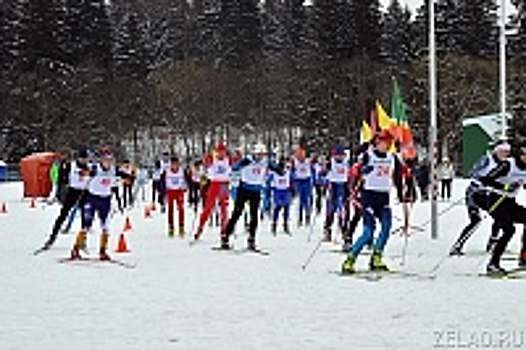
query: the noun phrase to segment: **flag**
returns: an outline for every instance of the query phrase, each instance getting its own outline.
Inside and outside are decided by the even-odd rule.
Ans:
[[[395,119],[396,123],[395,134],[396,138],[400,143],[402,147],[412,145],[413,141],[412,134],[410,127],[408,123],[406,112],[406,106],[402,98],[399,86],[396,80],[394,80],[393,92],[392,96],[391,107],[391,116]]]
[[[363,122],[362,120],[362,125],[360,135],[360,143],[362,143],[369,142],[371,139],[373,135],[373,131],[370,125],[364,120]]]
[[[378,122],[377,111],[374,109],[373,108],[370,112],[370,120],[368,126],[370,127],[372,135],[376,134],[376,132],[380,129],[379,126]]]
[[[395,131],[394,130],[396,125],[395,121],[391,119],[379,101],[376,101],[376,112],[378,120],[378,124],[381,130]]]
[[[376,101],[376,113],[380,130],[386,130],[393,134],[394,135],[395,133],[396,125],[395,121],[391,119],[379,101]],[[396,147],[394,142],[389,150],[390,152],[395,153],[396,151]]]

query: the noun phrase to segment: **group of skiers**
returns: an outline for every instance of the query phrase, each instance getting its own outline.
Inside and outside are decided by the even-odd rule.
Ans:
[[[63,225],[68,217],[74,215],[79,209],[81,221],[81,229],[77,236],[71,252],[72,259],[80,258],[80,251],[84,248],[87,234],[92,227],[96,214],[100,221],[101,231],[99,253],[101,260],[108,260],[107,247],[109,236],[109,222],[112,209],[111,200],[113,195],[117,193],[118,209],[122,212],[123,208],[133,204],[132,188],[136,177],[136,171],[129,161],[125,160],[121,166],[116,166],[114,156],[108,148],[104,147],[99,150],[95,157],[91,156],[86,148],[82,148],[77,151],[76,159],[72,161],[64,161],[59,165],[58,173],[60,189],[57,194],[62,205],[59,215],[55,220],[49,237],[39,251],[47,250],[54,244]],[[124,202],[123,205],[117,191],[121,181],[124,189]]]
[[[283,232],[290,234],[290,206],[293,198],[298,197],[297,225],[313,227],[313,219],[321,213],[323,199],[327,202],[323,227],[325,241],[332,241],[335,220],[343,238],[343,249],[347,256],[341,267],[343,273],[354,274],[356,260],[365,246],[370,246],[372,253],[369,266],[373,270],[389,270],[381,257],[392,231],[390,194],[394,187],[399,202],[404,205],[404,215],[407,222],[411,203],[416,201],[418,180],[414,173],[417,166],[415,149],[411,147],[402,147],[397,153],[389,152],[396,139],[387,131],[379,131],[372,140],[349,152],[341,145],[334,146],[328,158],[309,157],[301,146],[289,157],[271,155],[264,144],[256,144],[244,155],[239,151],[232,152],[222,141],[207,155],[191,164],[184,164],[179,157],[166,154],[156,162],[152,174],[152,202],[160,203],[162,212],[166,212],[168,236],[185,236],[185,199],[195,213],[197,225],[191,239],[196,242],[201,239],[206,223],[214,212],[218,211],[220,249],[231,249],[230,239],[240,218],[244,215],[248,234],[247,249],[257,251],[256,238],[259,219],[268,213],[271,221],[271,232],[276,235],[280,216],[283,212]],[[79,150],[74,161],[65,163],[58,173],[67,174],[67,184],[62,209],[42,250],[52,247],[63,224],[74,208],[79,208],[81,213],[81,227],[71,251],[71,259],[79,258],[96,213],[101,223],[99,254],[102,260],[110,259],[107,253],[112,196],[118,183],[122,183],[125,195],[124,206],[133,202],[133,187],[137,172],[128,160],[117,166],[112,152],[106,147],[97,152],[95,159],[91,159],[86,149]],[[478,210],[485,210],[496,220],[488,249],[493,253],[487,268],[489,273],[504,273],[498,262],[514,232],[513,223],[526,223],[526,209],[516,203],[514,198],[526,178],[526,144],[520,148],[517,156],[509,157],[510,145],[504,141],[495,146],[492,154],[480,161],[472,173],[472,182],[468,188],[466,197],[470,221],[451,251],[452,256],[462,254],[462,247],[482,220]],[[352,239],[360,219],[363,223],[363,231],[357,240]],[[229,216],[229,198],[234,200],[233,209]],[[381,225],[375,241],[376,220]],[[521,262],[526,263],[526,247],[524,247]]]
[[[505,274],[506,272],[500,265],[502,256],[515,232],[515,224],[526,224],[526,207],[517,203],[516,198],[519,192],[526,184],[526,142],[523,142],[514,149],[507,140],[498,140],[489,153],[481,158],[470,171],[471,182],[467,188],[465,199],[470,222],[462,231],[458,239],[451,249],[450,254],[456,256],[463,255],[463,246],[479,226],[482,220],[480,210],[485,211],[494,220],[486,249],[492,255],[487,267],[487,272],[491,274]],[[519,266],[526,266],[526,228],[522,237],[522,246],[519,258]]]

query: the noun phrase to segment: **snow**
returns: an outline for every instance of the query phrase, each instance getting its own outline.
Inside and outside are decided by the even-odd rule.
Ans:
[[[206,229],[203,244],[190,247],[187,240],[169,239],[165,234],[165,218],[156,212],[151,220],[143,218],[143,207],[130,211],[135,230],[125,235],[132,253],[112,255],[118,259],[137,263],[136,269],[124,269],[116,265],[97,263],[81,266],[57,263],[57,259],[67,256],[74,236],[61,234],[53,250],[34,257],[31,252],[45,240],[59,206],[31,208],[28,200],[21,201],[22,187],[20,183],[0,184],[0,202],[7,203],[8,214],[0,214],[0,275],[2,279],[0,290],[0,349],[329,349],[429,349],[451,345],[458,347],[469,340],[482,342],[483,335],[489,333],[495,349],[502,334],[516,335],[515,344],[504,343],[498,348],[525,347],[524,323],[525,280],[495,280],[456,276],[456,272],[475,272],[484,270],[486,256],[473,254],[466,257],[446,259],[435,280],[427,280],[387,277],[375,282],[352,278],[338,278],[327,271],[338,270],[344,256],[330,252],[338,246],[325,243],[306,271],[300,268],[316,244],[321,227],[321,218],[316,219],[316,238],[307,242],[308,228],[294,229],[292,238],[283,235],[275,238],[270,235],[268,221],[263,222],[259,231],[259,245],[272,252],[268,257],[211,251],[210,247],[218,242],[217,228]],[[393,268],[423,272],[429,271],[444,255],[466,220],[465,208],[461,204],[440,218],[440,238],[433,242],[428,231],[410,236],[406,266],[400,267],[403,239],[393,235],[386,250],[387,263]],[[490,220],[486,220],[465,248],[471,253],[483,250],[489,231]],[[428,221],[429,204],[417,203],[413,211],[413,225]],[[463,196],[464,181],[455,182],[453,202],[440,202],[439,211]],[[113,221],[113,248],[125,218],[118,214]],[[98,234],[91,234],[89,244],[92,252],[96,251]],[[509,247],[514,253],[519,249],[519,234]],[[187,231],[192,230],[193,213],[187,215]],[[244,238],[239,229],[236,247],[242,248]],[[394,205],[394,215],[401,217],[401,206]],[[359,263],[364,268],[369,258],[360,256]],[[506,260],[505,266],[512,267],[515,263]]]

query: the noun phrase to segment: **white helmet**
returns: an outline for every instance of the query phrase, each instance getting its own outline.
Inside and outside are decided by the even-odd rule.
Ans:
[[[267,151],[265,144],[259,143],[255,145],[254,144],[253,150],[255,154],[257,154],[266,153]]]

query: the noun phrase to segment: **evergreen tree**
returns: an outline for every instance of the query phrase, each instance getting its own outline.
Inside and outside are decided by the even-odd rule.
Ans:
[[[422,57],[426,55],[428,51],[429,41],[429,5],[428,1],[424,1],[422,5],[416,10],[415,18],[412,24],[412,29],[411,31],[413,39],[413,50],[418,57]]]
[[[351,25],[353,18],[351,11],[351,6],[347,0],[315,0],[313,3],[313,18],[312,18],[316,41],[319,52],[327,58],[338,59],[351,58],[356,48],[357,40],[355,28]]]
[[[61,0],[33,0],[27,2],[25,6],[25,21],[19,33],[25,46],[25,50],[23,58],[24,64],[27,69],[31,69],[41,62],[45,61],[52,65],[56,63],[63,63],[67,58],[66,48],[67,34],[63,25],[65,18],[64,6]]]
[[[165,14],[162,16],[160,28],[161,38],[159,50],[161,61],[170,60],[182,60],[188,56],[191,51],[190,32],[190,6],[186,0],[176,0],[171,2],[165,10]]]
[[[514,56],[526,57],[526,0],[511,0],[516,9],[516,13],[512,19],[512,24],[516,31],[514,35],[510,38],[510,53]]]
[[[118,70],[128,76],[133,77],[144,77],[148,71],[150,55],[148,51],[147,36],[136,11],[130,9],[124,15],[116,27],[115,40],[114,58],[115,64]]]
[[[453,52],[458,53],[462,51],[461,44],[461,34],[463,31],[461,27],[462,25],[460,10],[458,0],[438,0],[436,4],[436,38],[437,52],[441,54],[451,53]]]
[[[459,22],[456,26],[458,33],[458,42],[460,50],[465,54],[472,56],[493,56],[496,52],[496,44],[498,40],[497,15],[496,13],[497,7],[494,0],[460,0],[458,3],[458,18]]]
[[[69,35],[68,51],[74,66],[84,62],[91,62],[102,67],[107,67],[111,64],[113,43],[111,23],[107,4],[105,0],[66,0],[67,17],[65,22]]]
[[[349,0],[350,6],[350,11],[351,15],[349,21],[352,26],[353,39],[354,55],[365,56],[371,59],[377,59],[380,53],[381,37],[381,15],[380,4],[378,0]]]
[[[220,58],[223,64],[229,67],[238,68],[246,68],[253,64],[260,57],[263,44],[261,20],[258,0],[222,0],[219,15],[219,40]]]
[[[304,3],[304,0],[284,0],[284,24],[287,37],[287,48],[291,51],[291,55],[297,58],[299,50],[304,46],[303,43],[306,38],[306,29],[307,15]]]
[[[404,10],[398,0],[392,0],[383,19],[382,32],[382,58],[392,64],[408,63],[414,58],[413,45],[411,14],[410,10],[406,7]]]

